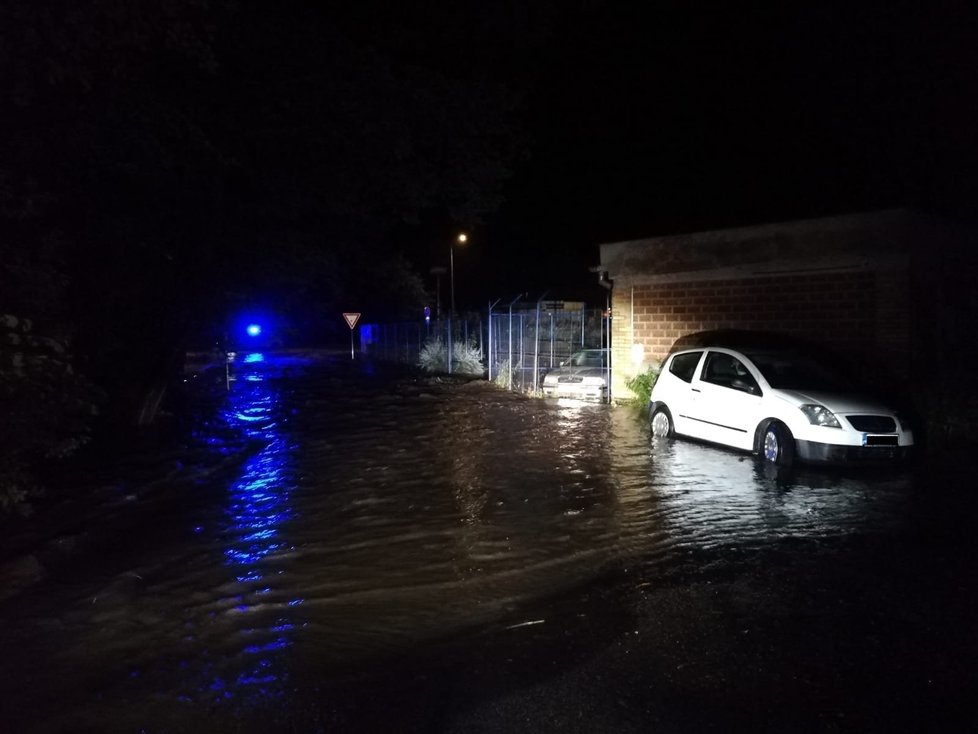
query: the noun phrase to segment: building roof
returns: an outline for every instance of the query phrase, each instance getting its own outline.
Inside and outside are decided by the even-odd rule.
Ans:
[[[904,262],[915,233],[925,222],[920,215],[905,209],[888,210],[664,236],[601,245],[601,269],[606,271],[610,279],[692,273],[699,271],[733,271],[746,268],[755,273],[769,272],[804,271],[860,267],[870,260],[877,263],[895,257]]]

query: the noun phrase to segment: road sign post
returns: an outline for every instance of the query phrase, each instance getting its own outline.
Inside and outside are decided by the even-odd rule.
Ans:
[[[355,359],[354,344],[354,329],[361,315],[359,312],[344,312],[343,317],[350,329],[351,349],[351,359]]]

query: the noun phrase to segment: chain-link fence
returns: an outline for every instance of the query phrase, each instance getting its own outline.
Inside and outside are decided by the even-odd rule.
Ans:
[[[459,313],[453,318],[394,324],[365,324],[360,327],[360,346],[362,353],[378,359],[416,365],[429,358],[433,345],[454,357],[451,363],[444,357],[444,372],[461,371],[465,357],[474,353],[480,361],[483,375],[509,389],[530,392],[537,392],[547,371],[558,365],[580,348],[609,347],[609,322],[605,310],[588,309],[578,302],[544,301],[530,303],[514,302],[501,306],[497,303],[485,313]]]

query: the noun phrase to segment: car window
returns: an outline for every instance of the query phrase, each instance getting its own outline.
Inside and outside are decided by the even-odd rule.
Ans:
[[[734,356],[721,352],[710,351],[705,361],[701,378],[705,382],[757,395],[761,393],[760,388],[744,364]]]
[[[578,352],[573,354],[570,360],[570,365],[576,367],[607,367],[606,356],[606,352],[599,350],[587,350]]]
[[[696,367],[703,353],[699,351],[675,355],[670,364],[669,371],[687,383],[691,383],[694,375]]]
[[[841,370],[811,355],[787,352],[759,352],[747,354],[773,389],[789,389],[845,391],[854,389],[852,383]]]

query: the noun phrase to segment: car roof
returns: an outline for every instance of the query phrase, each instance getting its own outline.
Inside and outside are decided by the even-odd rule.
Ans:
[[[811,351],[816,348],[814,344],[796,336],[773,332],[748,330],[712,330],[692,333],[683,336],[675,341],[669,352],[670,355],[676,352],[714,347],[735,350],[743,352],[752,351],[780,351],[784,350],[799,351]]]

